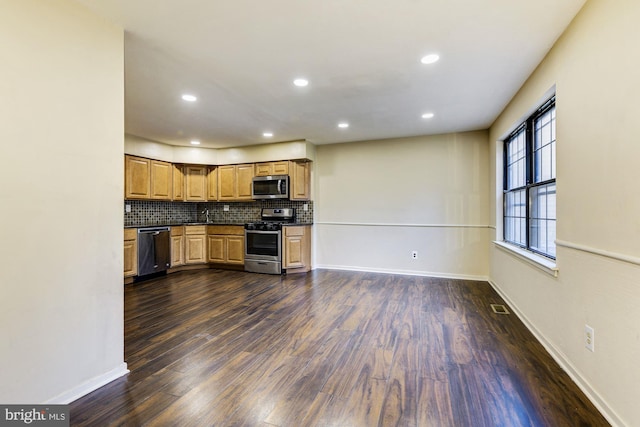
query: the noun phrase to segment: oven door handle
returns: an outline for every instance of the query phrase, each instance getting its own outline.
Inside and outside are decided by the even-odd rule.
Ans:
[[[259,230],[245,230],[245,235],[248,234],[272,234],[276,235],[281,234],[281,230],[271,230],[267,231]]]

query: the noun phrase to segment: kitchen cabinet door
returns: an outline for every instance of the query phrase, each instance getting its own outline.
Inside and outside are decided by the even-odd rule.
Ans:
[[[244,227],[233,225],[211,225],[207,227],[208,239],[208,260],[210,263],[239,265],[244,265]]]
[[[310,241],[311,237],[311,230],[310,226],[285,226],[283,229],[283,269],[301,271],[310,271],[311,247]]]
[[[310,200],[310,162],[302,161],[289,161],[290,187],[290,200]]]
[[[151,164],[149,159],[126,155],[125,158],[125,199],[148,199],[150,196],[150,168]]]
[[[287,161],[280,161],[278,162],[273,162],[273,175],[288,175],[289,173],[289,162]]]
[[[209,166],[208,171],[207,181],[208,187],[207,197],[209,201],[214,201],[218,200],[218,168],[215,166]]]
[[[173,200],[179,201],[183,201],[185,199],[184,192],[185,188],[184,177],[184,166],[179,164],[173,164],[173,189],[172,187],[173,194]]]
[[[254,164],[245,164],[241,165],[236,165],[236,200],[252,200],[252,182],[254,175]]]
[[[171,236],[171,267],[181,266],[184,265],[184,236]]]
[[[289,171],[289,161],[279,161],[277,162],[271,162],[257,163],[255,166],[255,176],[285,175],[288,175]]]
[[[207,262],[206,247],[206,226],[184,226],[185,248],[185,258],[184,260],[185,264],[198,264]]]
[[[130,229],[124,229],[124,277],[131,277],[137,275],[137,229],[134,228]]]
[[[162,200],[171,200],[172,196],[173,178],[173,167],[171,163],[154,160],[151,159],[150,166],[151,175],[150,180],[151,187],[150,196],[151,199]]]
[[[253,178],[255,174],[255,164],[244,164],[240,165],[227,165],[218,167],[218,201],[228,201],[251,200],[251,187]]]
[[[226,263],[225,250],[226,237],[219,235],[208,235],[208,261],[211,263]]]
[[[222,201],[229,200],[234,200],[236,197],[236,170],[234,165],[227,165],[218,167],[218,200]]]
[[[184,244],[185,240],[184,235],[184,226],[172,226],[170,231],[171,239],[171,267],[181,266],[184,265],[184,259],[185,253]]]
[[[273,171],[273,163],[269,162],[265,162],[267,163],[259,163],[255,164],[255,176],[269,176],[274,174]]]
[[[190,201],[207,201],[207,166],[189,165],[185,165],[185,200]]]
[[[244,236],[226,236],[226,263],[233,264],[244,265]]]

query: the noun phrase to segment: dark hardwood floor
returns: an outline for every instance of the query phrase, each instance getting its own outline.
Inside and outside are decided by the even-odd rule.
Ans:
[[[493,314],[490,303],[505,304],[487,283],[433,278],[319,270],[305,275],[275,276],[216,270],[184,272],[125,287],[125,359],[132,372],[71,404],[71,424],[81,426],[127,425],[180,426],[607,426],[606,421],[514,315]]]

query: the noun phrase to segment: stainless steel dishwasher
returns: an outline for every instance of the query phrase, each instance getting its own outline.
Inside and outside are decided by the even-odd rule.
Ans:
[[[165,271],[170,267],[170,227],[151,227],[147,228],[138,228],[138,275],[142,276],[154,273]]]

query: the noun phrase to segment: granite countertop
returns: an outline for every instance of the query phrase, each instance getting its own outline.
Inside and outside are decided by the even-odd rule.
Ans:
[[[146,223],[134,225],[128,225],[124,226],[125,229],[132,228],[160,227],[175,226],[205,225],[218,225],[227,226],[231,225],[240,226],[244,226],[246,222],[184,222],[179,222],[177,223]],[[313,225],[313,222],[294,222],[292,223],[287,223],[282,225],[289,226],[300,226]]]

